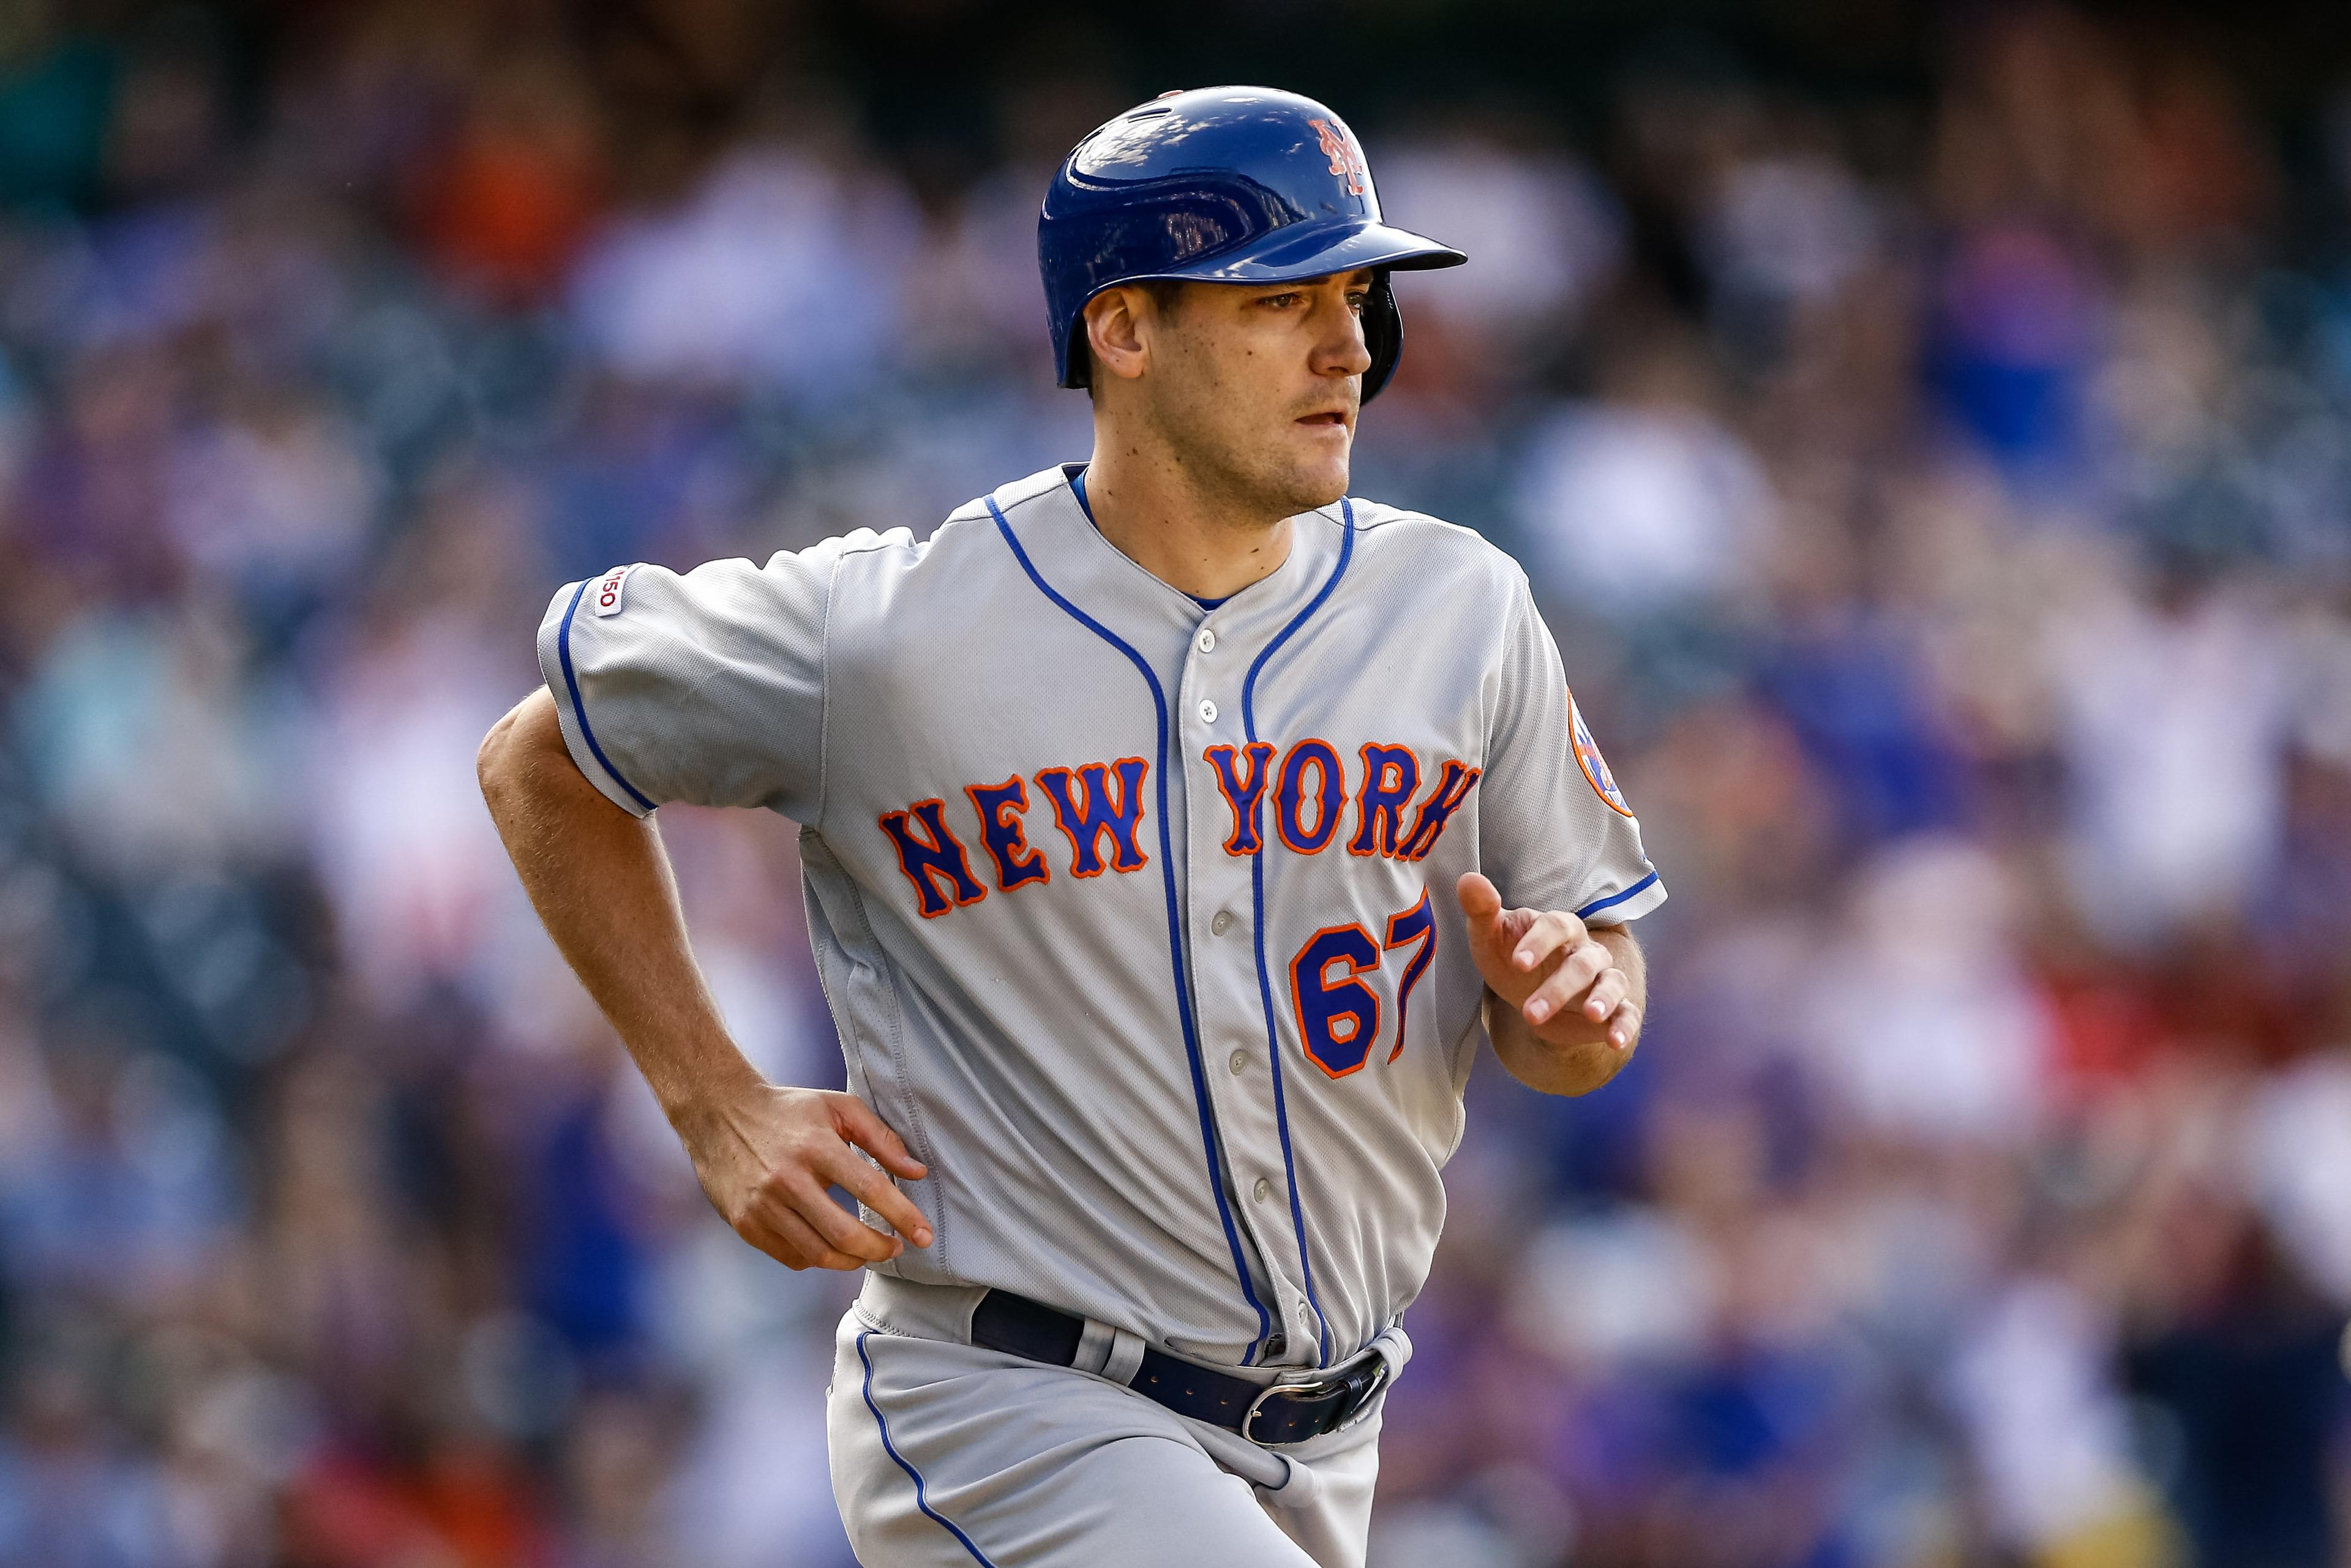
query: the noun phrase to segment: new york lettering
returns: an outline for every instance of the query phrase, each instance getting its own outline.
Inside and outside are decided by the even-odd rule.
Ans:
[[[969,818],[935,796],[877,818],[926,919],[1029,885],[1050,883],[1056,869],[1077,879],[1131,873],[1150,864],[1143,829],[1151,763],[1132,757],[964,786]],[[1427,770],[1409,746],[1366,742],[1351,761],[1330,741],[1308,737],[1281,752],[1266,741],[1208,747],[1202,756],[1229,816],[1225,852],[1239,858],[1262,853],[1269,839],[1277,839],[1292,853],[1311,856],[1340,844],[1351,855],[1410,862],[1426,859],[1482,771],[1453,758]],[[1044,806],[1067,849],[1058,857],[1029,835],[1031,805]],[[971,849],[957,832],[967,821]]]

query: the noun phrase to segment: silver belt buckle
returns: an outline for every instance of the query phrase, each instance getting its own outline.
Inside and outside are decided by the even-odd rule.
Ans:
[[[1245,1439],[1267,1447],[1281,1445],[1257,1437],[1253,1429],[1255,1422],[1268,1400],[1279,1395],[1310,1397],[1322,1391],[1324,1386],[1320,1381],[1303,1384],[1277,1383],[1267,1387],[1252,1402],[1243,1417],[1240,1431]]]

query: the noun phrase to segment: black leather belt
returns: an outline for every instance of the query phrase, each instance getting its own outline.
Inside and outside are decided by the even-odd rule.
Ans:
[[[1146,1346],[1129,1386],[1173,1411],[1235,1431],[1259,1445],[1277,1446],[1301,1442],[1348,1425],[1388,1379],[1386,1357],[1372,1353],[1331,1372],[1288,1371],[1269,1386],[1196,1365]],[[1085,1327],[1084,1320],[1003,1290],[990,1290],[974,1311],[972,1343],[1034,1361],[1064,1366],[1075,1364]]]

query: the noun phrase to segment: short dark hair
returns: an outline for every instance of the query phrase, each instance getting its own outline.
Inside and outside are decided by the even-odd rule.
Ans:
[[[1172,310],[1181,293],[1185,280],[1175,278],[1146,278],[1135,280],[1129,286],[1140,287],[1153,302],[1155,308],[1164,314]],[[1071,346],[1071,352],[1083,370],[1085,385],[1091,401],[1098,396],[1090,337],[1085,329],[1081,309]]]

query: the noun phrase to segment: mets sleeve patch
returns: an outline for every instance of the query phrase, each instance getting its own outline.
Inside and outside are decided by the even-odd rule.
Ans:
[[[1583,775],[1602,800],[1620,814],[1632,818],[1634,814],[1627,804],[1583,716],[1571,690],[1569,695],[1573,749]]]

